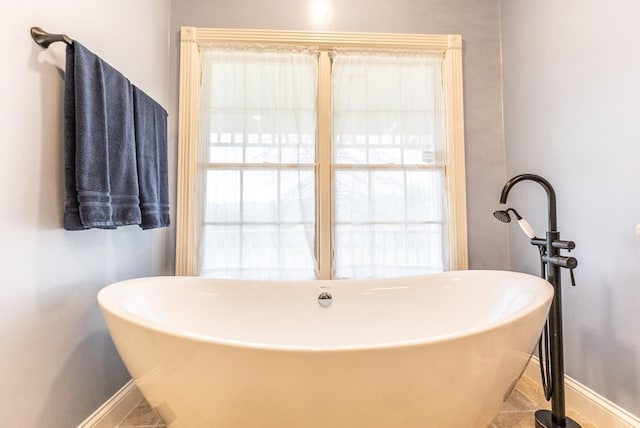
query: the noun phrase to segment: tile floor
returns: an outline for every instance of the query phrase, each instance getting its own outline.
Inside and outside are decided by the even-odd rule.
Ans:
[[[525,375],[520,380],[500,413],[488,428],[534,428],[534,412],[541,408],[549,409],[550,405],[545,399],[539,386]],[[165,428],[164,423],[144,399],[116,428]],[[569,408],[566,414],[585,428],[599,428]]]

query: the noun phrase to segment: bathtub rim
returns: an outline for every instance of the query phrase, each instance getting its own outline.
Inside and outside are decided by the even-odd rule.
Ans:
[[[97,294],[98,304],[108,325],[107,313],[114,317],[142,328],[161,334],[193,341],[221,346],[235,347],[265,351],[274,351],[322,353],[401,349],[404,348],[458,340],[494,331],[511,323],[530,316],[546,305],[545,320],[549,311],[554,293],[553,286],[545,279],[526,273],[503,270],[458,270],[431,274],[415,275],[400,277],[334,280],[238,280],[174,275],[152,276],[129,279],[115,282],[104,287]],[[121,288],[127,283],[142,282],[154,279],[186,279],[190,281],[205,280],[292,284],[307,283],[319,283],[314,288],[319,289],[322,283],[333,282],[363,282],[397,280],[427,276],[452,276],[458,274],[467,274],[471,272],[482,272],[488,274],[495,273],[503,275],[523,276],[544,284],[544,296],[536,298],[536,302],[531,303],[511,314],[480,326],[473,326],[451,333],[432,336],[425,338],[392,342],[378,342],[373,344],[325,347],[319,347],[296,345],[277,345],[216,337],[173,328],[150,321],[143,317],[123,309],[119,311],[111,309],[105,302],[108,291],[103,291],[110,287]]]

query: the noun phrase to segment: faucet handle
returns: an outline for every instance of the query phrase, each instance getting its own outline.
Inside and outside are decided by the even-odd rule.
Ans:
[[[572,270],[577,267],[578,263],[577,259],[573,257],[568,257],[556,255],[557,256],[543,256],[542,259],[543,262],[558,266]]]
[[[545,256],[541,256],[542,262],[549,264],[558,266],[569,270],[572,286],[576,286],[575,285],[574,269],[578,266],[578,262],[576,258],[557,255],[555,256]]]
[[[569,252],[574,249],[575,249],[575,245],[576,246],[574,241],[562,240],[554,240],[551,245],[555,248],[568,250]]]

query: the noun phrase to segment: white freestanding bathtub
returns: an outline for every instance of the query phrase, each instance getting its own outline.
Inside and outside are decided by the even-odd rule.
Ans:
[[[522,372],[539,337],[554,292],[545,280],[530,275],[501,271],[464,271],[393,279],[288,282],[236,281],[189,277],[156,277],[130,280],[112,284],[99,292],[98,300],[117,349],[143,395],[171,428],[251,428],[462,428],[485,427],[491,423]],[[333,296],[329,307],[320,306],[318,296],[325,290]]]

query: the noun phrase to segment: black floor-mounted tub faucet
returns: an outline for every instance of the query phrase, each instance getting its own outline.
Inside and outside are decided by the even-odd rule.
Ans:
[[[520,226],[530,239],[532,244],[538,247],[540,251],[541,269],[541,276],[551,283],[554,289],[554,296],[552,301],[547,324],[539,345],[540,353],[540,361],[546,398],[551,400],[552,410],[539,410],[535,412],[535,428],[582,428],[579,424],[566,415],[564,380],[563,334],[562,317],[562,296],[560,268],[569,268],[572,285],[575,285],[573,269],[577,267],[577,259],[560,255],[560,249],[571,250],[576,247],[573,241],[560,240],[560,235],[557,229],[556,206],[556,197],[554,189],[546,179],[538,175],[532,174],[521,174],[510,179],[503,187],[500,198],[500,204],[506,204],[509,193],[515,184],[526,180],[533,181],[541,185],[546,191],[548,203],[548,228],[545,238],[538,238],[529,224],[512,208],[494,212],[494,216],[500,221],[507,222],[511,220],[509,211],[513,212],[517,219]],[[543,345],[547,347],[543,353]]]

